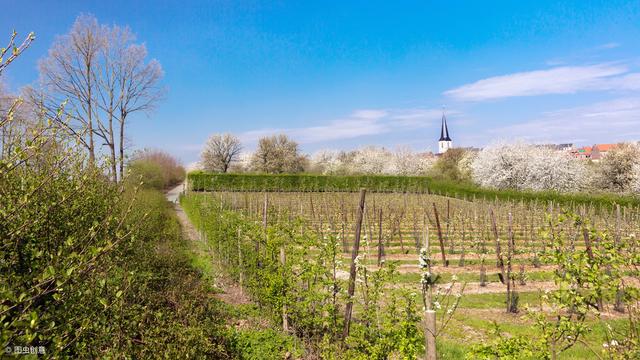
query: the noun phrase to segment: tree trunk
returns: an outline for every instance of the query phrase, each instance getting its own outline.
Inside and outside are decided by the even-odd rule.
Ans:
[[[89,140],[89,160],[92,166],[95,162],[95,150],[93,132],[93,124],[92,91],[91,69],[92,63],[92,55],[88,53],[85,62],[86,75],[87,83],[87,121]]]
[[[124,176],[124,135],[126,116],[127,116],[126,112],[122,111],[121,112],[120,126],[119,137],[119,160],[120,174],[121,180]]]

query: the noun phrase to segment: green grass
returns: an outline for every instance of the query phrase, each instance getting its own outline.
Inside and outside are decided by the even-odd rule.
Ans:
[[[527,337],[537,336],[537,331],[530,320],[523,314],[511,315],[499,312],[490,314],[471,310],[463,310],[456,313],[443,334],[437,340],[439,359],[462,359],[471,348],[471,344],[485,343],[496,339],[493,333],[495,329],[494,320],[498,323],[502,337],[522,336]],[[592,319],[587,321],[590,330],[583,338],[587,345],[579,343],[559,355],[559,359],[591,359],[596,358],[588,347],[598,352],[606,339],[606,334],[605,330],[607,325],[617,329],[629,326],[627,319],[617,319],[600,322]]]
[[[458,341],[453,341],[441,338],[436,340],[437,358],[441,360],[455,360],[464,359],[467,352],[469,351],[470,347],[467,345]]]
[[[485,294],[464,294],[461,300],[460,305],[461,308],[474,309],[491,309],[496,308],[500,309],[506,307],[506,297],[505,293],[489,293]],[[539,302],[540,296],[539,292],[519,292],[519,303],[522,308],[526,304],[535,304]]]
[[[553,280],[553,273],[548,271],[538,271],[534,272],[525,272],[527,281],[549,281]],[[404,283],[413,283],[418,284],[420,280],[420,273],[400,273],[402,274],[397,274],[395,278],[397,282]],[[455,274],[459,282],[480,282],[480,274],[477,272],[465,272]],[[439,273],[440,277],[437,283],[450,283],[454,274],[450,273]],[[486,282],[499,282],[498,272],[494,271],[488,271]]]

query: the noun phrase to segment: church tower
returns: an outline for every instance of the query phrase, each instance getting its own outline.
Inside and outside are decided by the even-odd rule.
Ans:
[[[438,153],[441,154],[445,153],[448,149],[452,148],[452,141],[449,135],[448,130],[446,119],[445,115],[443,110],[441,129],[441,135],[438,144]]]

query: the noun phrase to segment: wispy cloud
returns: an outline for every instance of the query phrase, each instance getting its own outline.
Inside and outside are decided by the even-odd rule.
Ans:
[[[358,110],[354,112],[351,116],[352,118],[367,119],[378,119],[383,117],[387,115],[389,113],[385,110],[373,109],[365,109],[361,110]]]
[[[601,45],[596,48],[597,49],[601,50],[617,48],[621,46],[621,44],[616,42],[610,42]]]
[[[490,138],[499,137],[520,138],[535,142],[563,142],[590,143],[610,141],[635,140],[640,139],[640,97],[625,97],[584,106],[565,109],[545,113],[540,118],[527,122],[489,130],[488,134]]]
[[[621,89],[626,90],[635,90],[640,89],[640,73],[631,73],[626,65],[607,63],[584,66],[570,66],[556,67],[551,69],[517,73],[483,79],[445,92],[444,94],[457,100],[464,101],[481,101],[511,97],[532,96],[550,94],[564,94],[575,93],[580,91],[611,90]]]
[[[435,109],[411,108],[413,109],[363,109],[355,111],[347,117],[328,121],[324,124],[297,128],[272,128],[253,130],[240,134],[240,139],[246,143],[254,143],[261,137],[281,133],[286,134],[302,144],[309,144],[356,138],[421,128],[433,125],[440,120],[441,110]],[[455,114],[455,111],[448,111],[449,114]]]

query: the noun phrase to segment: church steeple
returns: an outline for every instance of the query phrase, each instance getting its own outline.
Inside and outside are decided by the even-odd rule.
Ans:
[[[444,111],[444,106],[443,111],[441,122],[441,133],[440,138],[438,144],[438,152],[441,154],[445,153],[448,149],[452,148],[452,141],[449,135],[446,117]]]
[[[448,130],[446,119],[446,117],[443,110],[442,118],[441,131],[441,135],[439,141],[452,141],[449,135]]]

